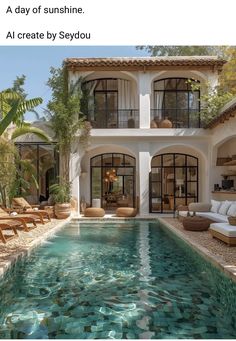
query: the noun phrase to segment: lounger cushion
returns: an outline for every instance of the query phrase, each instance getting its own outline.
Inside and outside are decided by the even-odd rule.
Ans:
[[[226,223],[214,223],[210,225],[210,229],[217,232],[222,234],[228,237],[236,237],[236,226],[231,225]]]
[[[188,205],[189,211],[198,212],[209,212],[211,209],[211,204],[202,202],[197,202],[195,203],[191,203]]]
[[[12,202],[13,206],[16,206],[24,208],[32,208],[30,204],[29,206],[29,203],[22,197],[16,197],[18,198],[13,198]]]
[[[218,213],[224,215],[226,215],[228,210],[232,203],[233,202],[229,201],[225,200],[227,201],[223,201],[220,206]]]
[[[211,212],[216,213],[218,213],[220,207],[222,202],[221,201],[211,200],[211,206],[212,204],[211,208]]]
[[[228,216],[222,215],[218,213],[208,212],[196,212],[196,215],[199,216],[205,217],[213,221],[220,223],[228,222]]]

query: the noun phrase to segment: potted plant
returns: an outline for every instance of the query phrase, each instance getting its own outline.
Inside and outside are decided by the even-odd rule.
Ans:
[[[71,184],[72,183],[63,181],[60,183],[54,184],[50,186],[50,193],[55,203],[55,216],[59,219],[65,219],[69,217],[71,213],[71,206],[70,202],[71,198]]]

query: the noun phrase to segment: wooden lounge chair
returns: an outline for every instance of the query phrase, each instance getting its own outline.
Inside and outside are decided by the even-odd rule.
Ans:
[[[36,221],[37,217],[35,215],[23,214],[18,214],[14,216],[8,214],[12,211],[10,210],[6,211],[2,208],[0,206],[0,222],[3,220],[10,220],[19,221],[21,224],[25,232],[26,231],[30,231],[30,229],[27,224],[33,224],[34,228],[37,227]]]
[[[38,209],[39,205],[30,205],[23,197],[19,197],[17,198],[13,198],[12,203],[12,207],[15,209],[20,210],[21,213],[26,214],[31,214],[36,215],[42,224],[46,223],[44,222],[45,217],[48,221],[52,221],[51,220],[49,213],[45,210],[40,210]]]
[[[1,220],[0,223],[0,238],[4,244],[9,240],[19,235],[16,228],[21,226],[22,225],[21,222],[17,221],[9,220],[5,219],[7,220]],[[4,229],[5,230],[12,230],[13,232],[14,233],[10,235],[8,234],[3,234]]]

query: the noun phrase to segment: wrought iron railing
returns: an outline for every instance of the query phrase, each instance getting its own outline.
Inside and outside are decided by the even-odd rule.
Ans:
[[[120,109],[116,110],[97,110],[89,111],[87,114],[87,119],[91,124],[93,128],[101,129],[103,128],[114,129],[119,128],[117,129],[126,128],[139,128],[139,110],[137,109]]]
[[[198,109],[151,109],[151,121],[153,120],[157,122],[157,126],[162,120],[167,119],[171,121],[173,129],[174,128],[199,128],[202,126],[200,114]]]

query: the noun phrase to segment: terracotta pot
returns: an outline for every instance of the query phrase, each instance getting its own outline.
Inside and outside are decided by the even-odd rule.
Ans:
[[[172,128],[172,122],[167,118],[166,118],[160,122],[160,128]]]
[[[154,121],[156,120],[152,120],[150,126],[150,128],[157,128],[158,127],[156,122]]]
[[[69,217],[71,213],[71,207],[70,203],[65,203],[61,204],[56,204],[55,207],[55,216],[59,219],[65,219]]]

